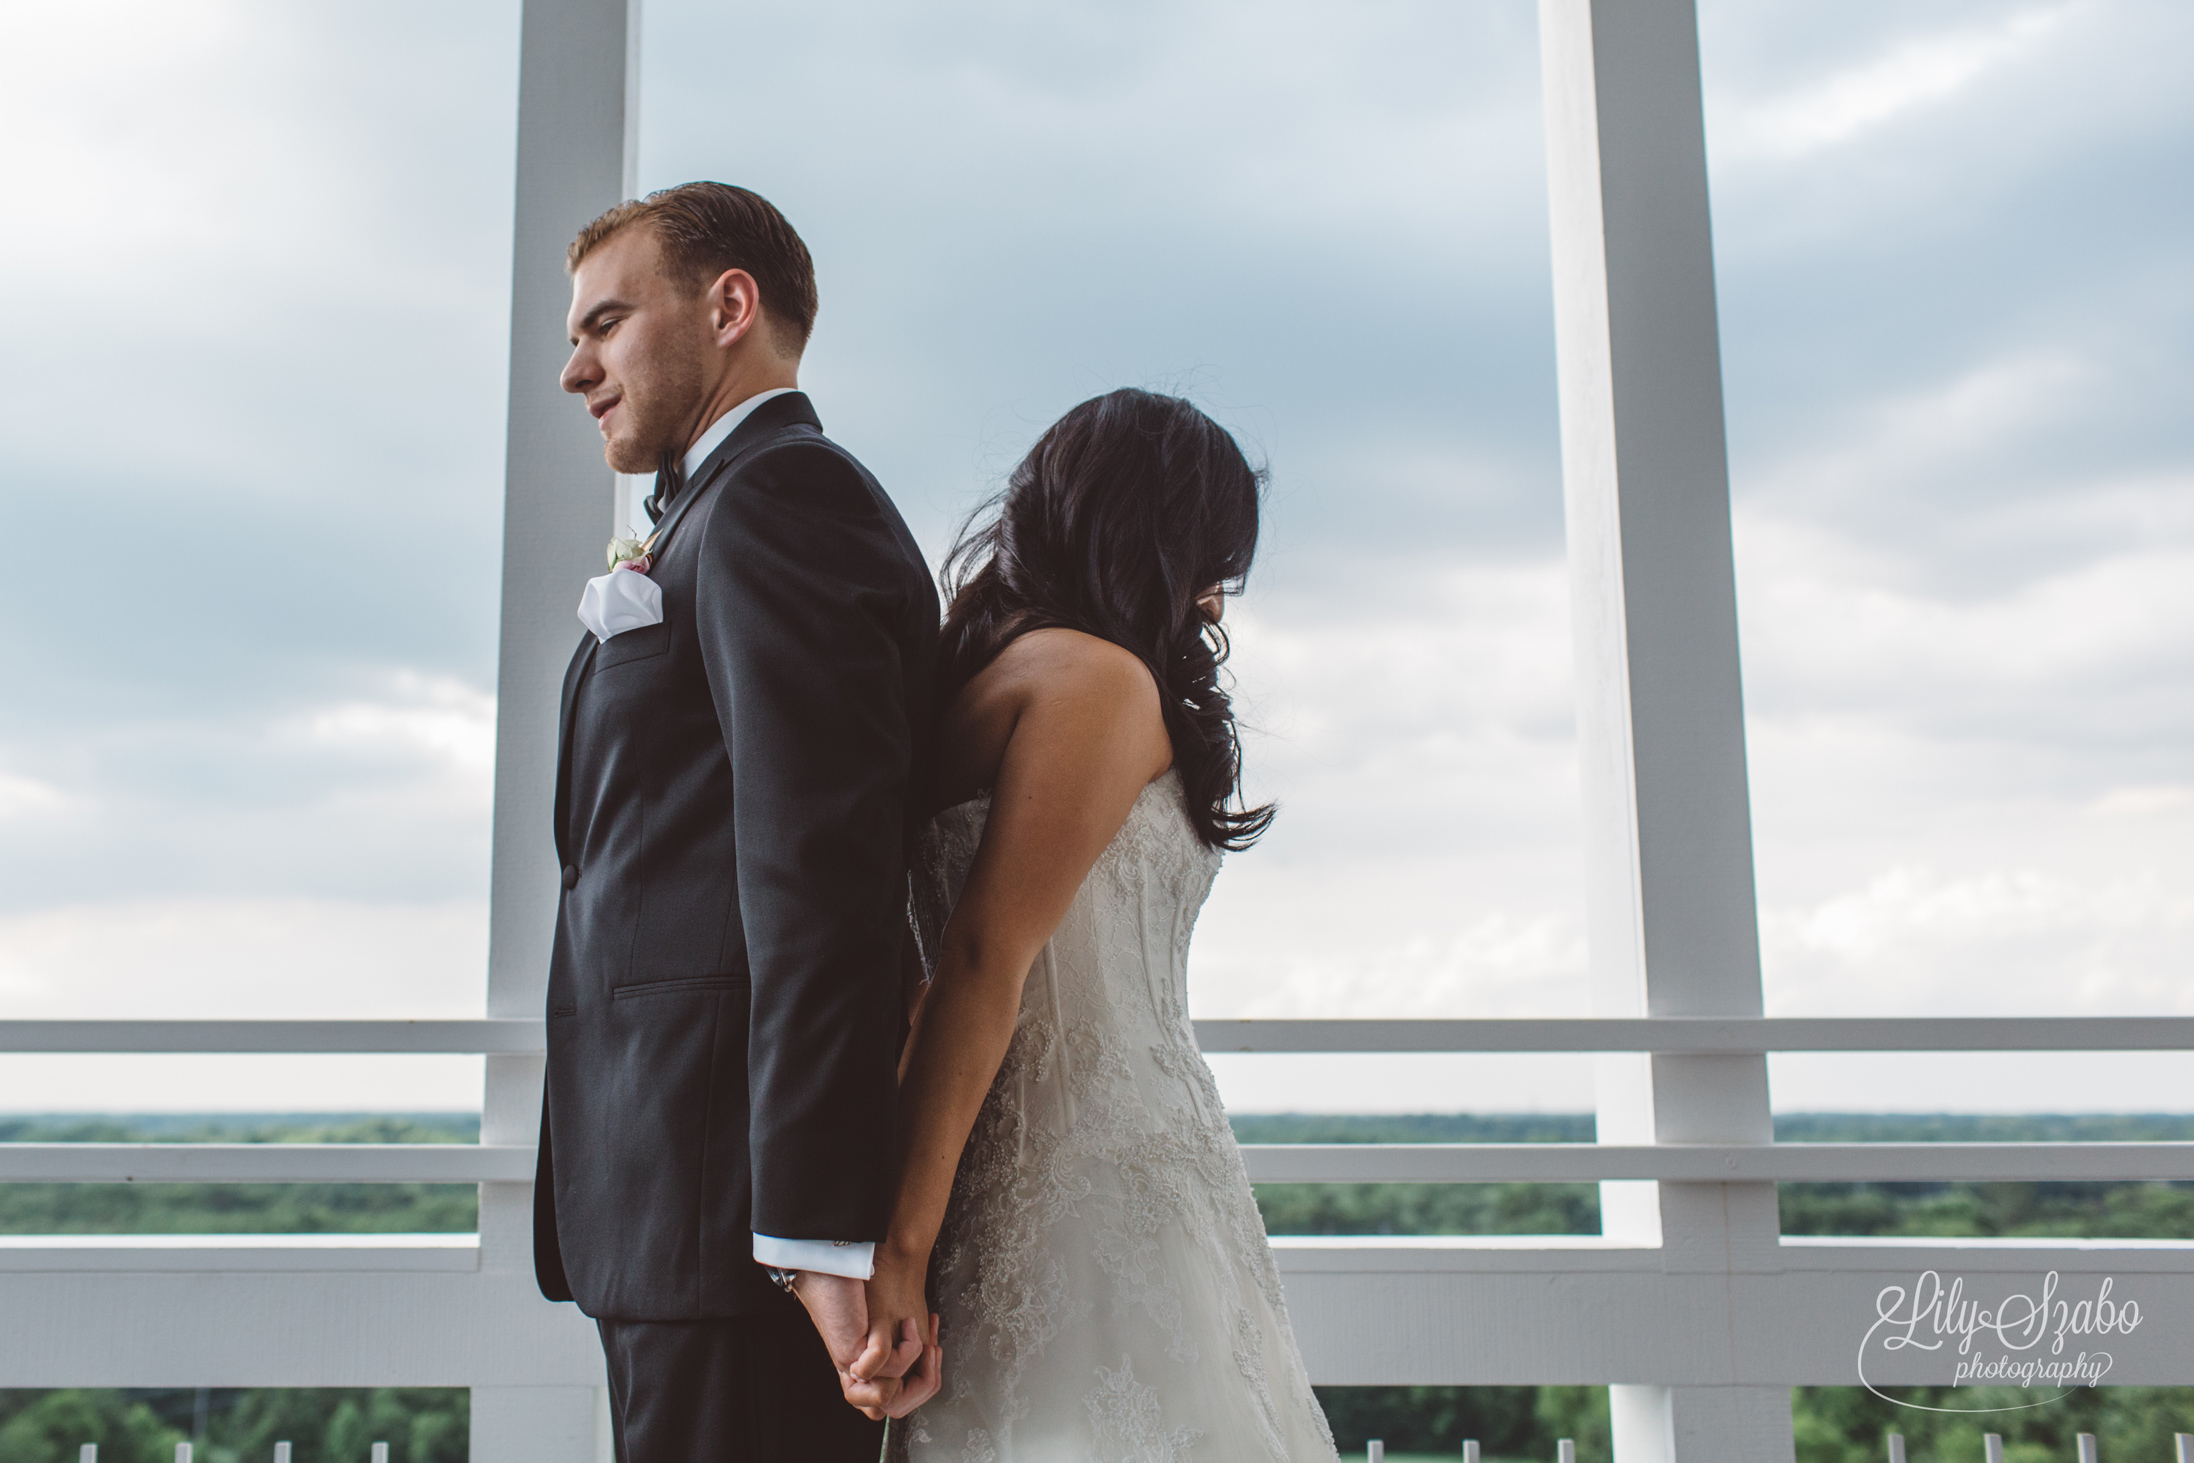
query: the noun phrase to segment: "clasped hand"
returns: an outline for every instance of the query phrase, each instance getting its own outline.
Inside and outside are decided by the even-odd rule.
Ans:
[[[942,1353],[938,1335],[939,1318],[928,1310],[922,1281],[927,1265],[894,1260],[878,1245],[875,1274],[869,1281],[804,1271],[793,1288],[830,1353],[847,1401],[871,1418],[903,1418],[935,1395],[941,1385]]]

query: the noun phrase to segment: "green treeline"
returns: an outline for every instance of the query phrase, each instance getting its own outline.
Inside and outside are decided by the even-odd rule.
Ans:
[[[96,1443],[100,1463],[173,1463],[177,1443],[193,1441],[193,1463],[268,1463],[278,1440],[291,1442],[293,1463],[368,1463],[372,1442],[388,1442],[391,1463],[464,1463],[469,1455],[469,1392],[461,1389],[59,1389],[50,1391],[0,1390],[0,1463],[77,1463],[81,1444]]]
[[[472,1185],[296,1184],[23,1184],[0,1184],[0,1234],[118,1234],[399,1232],[468,1233],[477,1230],[477,1188]],[[476,1143],[478,1116],[428,1114],[399,1117],[363,1115],[308,1116],[70,1117],[0,1119],[0,1142]]]
[[[0,1184],[0,1234],[161,1233],[471,1232],[477,1225],[476,1190],[465,1185]],[[1785,1184],[1780,1191],[1782,1230],[1789,1235],[2194,1238],[2194,1183],[2030,1183]],[[1372,1185],[1260,1185],[1257,1199],[1273,1234],[1590,1234],[1599,1228],[1597,1189],[1592,1184]],[[476,1116],[0,1118],[0,1141],[476,1142]],[[1776,1120],[1781,1141],[2105,1141],[2194,1139],[2194,1117],[2171,1115],[2057,1115],[2015,1116],[1798,1114]],[[1356,1116],[1246,1115],[1234,1120],[1244,1142],[1583,1142],[1593,1137],[1589,1114]]]
[[[2098,1182],[2002,1183],[1915,1182],[1883,1184],[1783,1184],[1779,1191],[1780,1226],[1785,1235],[1996,1237],[2088,1237],[2194,1239],[2194,1184]],[[1598,1234],[1598,1188],[1591,1184],[1373,1185],[1259,1185],[1258,1200],[1272,1234]],[[1786,1142],[2186,1141],[2194,1138],[2194,1115],[1928,1115],[1798,1114],[1777,1117],[1777,1139]],[[1493,1115],[1323,1116],[1290,1114],[1238,1116],[1234,1128],[1243,1142],[1589,1142],[1595,1128],[1589,1115]]]
[[[456,1463],[466,1457],[466,1396],[461,1390],[0,1391],[0,1463],[75,1463],[78,1443],[99,1442],[101,1463],[171,1463],[176,1441],[197,1440],[196,1463],[251,1463],[270,1458],[273,1440],[293,1441],[295,1463],[364,1463],[371,1441],[390,1442],[392,1463]],[[475,1189],[450,1185],[0,1184],[0,1233],[472,1232],[478,1221]],[[1893,1406],[1857,1388],[1796,1388],[1794,1401],[1799,1463],[1869,1463],[1884,1457],[1887,1432],[1904,1433],[1911,1463],[1979,1463],[1982,1431],[2004,1435],[2007,1463],[2070,1459],[2076,1432],[2095,1432],[2107,1463],[2165,1463],[2174,1431],[2194,1431],[2194,1388],[2099,1388],[2024,1412],[1990,1412],[1971,1418]],[[1939,1183],[1887,1184],[1785,1184],[1779,1189],[1782,1230],[1789,1235],[2194,1238],[2194,1183]],[[1593,1387],[1362,1387],[1318,1389],[1344,1451],[1380,1437],[1392,1453],[1458,1454],[1463,1437],[1479,1439],[1486,1463],[1552,1459],[1556,1438],[1575,1438],[1581,1463],[1604,1463],[1609,1455],[1606,1391]],[[1362,1185],[1259,1185],[1257,1199],[1272,1234],[1587,1234],[1599,1231],[1597,1187],[1590,1184]],[[0,1141],[477,1142],[473,1115],[359,1115],[0,1118]],[[1776,1119],[1779,1141],[2149,1141],[2194,1139],[2194,1115],[1796,1115]],[[1243,1142],[1584,1142],[1594,1135],[1590,1115],[1288,1115],[1240,1115],[1234,1125]],[[1910,1400],[1978,1408],[2013,1400],[1977,1388]]]

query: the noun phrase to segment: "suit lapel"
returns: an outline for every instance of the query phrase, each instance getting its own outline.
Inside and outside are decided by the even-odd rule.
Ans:
[[[568,666],[561,693],[556,784],[553,807],[555,841],[560,868],[570,862],[567,846],[569,822],[571,735],[578,688],[599,644],[590,632],[583,632],[581,642]]]
[[[794,391],[763,403],[735,428],[703,464],[653,529],[652,555],[659,561],[670,533],[707,489],[752,450],[789,429],[805,426],[820,429],[820,423],[805,393]],[[578,691],[599,645],[591,633],[584,632],[563,680],[560,706],[556,788],[554,801],[555,837],[560,866],[568,864],[572,730]]]
[[[671,531],[710,485],[754,449],[786,428],[800,426],[821,427],[810,401],[803,392],[793,391],[765,402],[736,427],[701,466],[653,530],[652,556],[660,558]]]

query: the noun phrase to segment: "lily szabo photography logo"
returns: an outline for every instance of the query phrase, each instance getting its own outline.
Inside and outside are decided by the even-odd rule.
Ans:
[[[1912,1286],[1886,1285],[1876,1295],[1877,1318],[1861,1342],[1857,1359],[1859,1378],[1869,1391],[1896,1405],[1940,1412],[2002,1412],[2049,1405],[2078,1388],[2096,1386],[2113,1366],[2110,1338],[2133,1336],[2143,1320],[2138,1300],[2116,1296],[2112,1277],[2077,1277],[2078,1289],[2066,1286],[2056,1271],[2047,1272],[2035,1293],[2013,1292],[1995,1298],[1955,1275],[1946,1283],[1937,1271],[1922,1271]],[[1887,1396],[1868,1375],[1871,1356],[1876,1377],[1890,1369],[1884,1363],[1898,1358],[1897,1373],[1910,1380],[1917,1358],[1913,1352],[1938,1357],[1941,1375],[1906,1385],[2061,1387],[2055,1396],[2012,1406],[1962,1408],[1930,1406]]]

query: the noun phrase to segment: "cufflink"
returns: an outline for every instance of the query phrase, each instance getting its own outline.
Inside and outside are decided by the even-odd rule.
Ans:
[[[788,1294],[795,1293],[795,1282],[801,1272],[774,1266],[764,1266],[765,1272],[772,1281]]]

